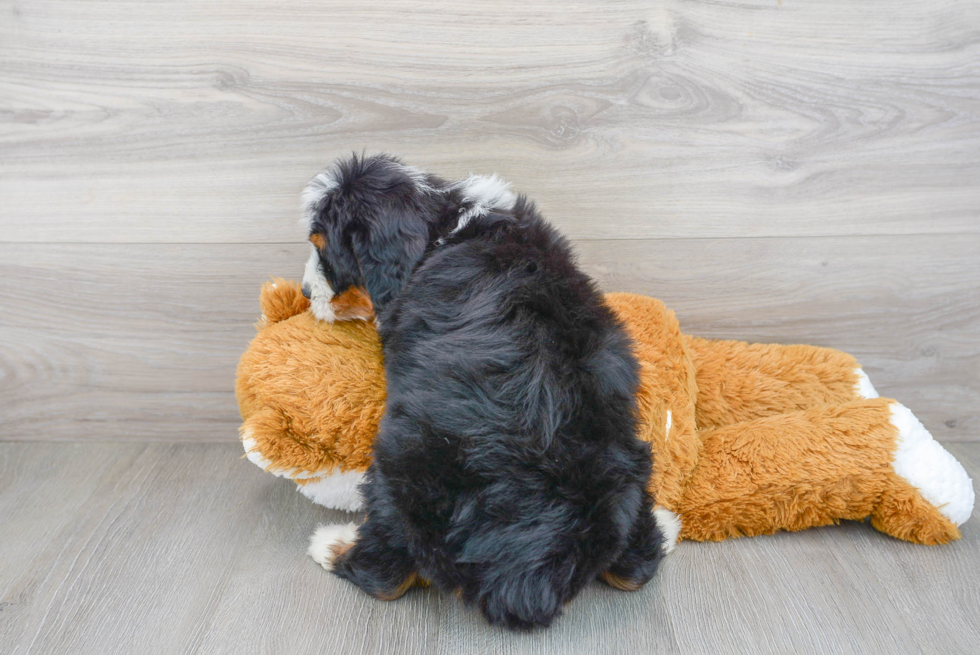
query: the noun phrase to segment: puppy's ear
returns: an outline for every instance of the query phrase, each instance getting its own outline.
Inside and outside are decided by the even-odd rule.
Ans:
[[[387,213],[386,220],[379,221],[368,231],[354,234],[352,244],[366,289],[376,309],[380,309],[399,294],[406,284],[412,272],[424,253],[428,242],[428,226],[418,214],[402,208],[392,208]]]

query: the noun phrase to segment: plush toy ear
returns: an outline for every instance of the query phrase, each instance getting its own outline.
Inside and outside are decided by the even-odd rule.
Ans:
[[[260,294],[261,320],[255,325],[258,330],[301,313],[309,308],[309,301],[303,296],[301,286],[293,281],[288,281],[281,278],[273,278],[272,280],[263,284]]]
[[[385,220],[376,222],[368,232],[352,235],[352,245],[365,287],[376,309],[380,309],[400,293],[408,281],[409,277],[424,253],[428,242],[428,229],[424,220],[413,212],[403,209],[393,209],[387,213]]]

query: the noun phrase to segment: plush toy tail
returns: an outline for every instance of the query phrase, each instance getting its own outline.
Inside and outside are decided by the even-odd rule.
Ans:
[[[260,294],[260,305],[262,312],[262,317],[256,324],[256,329],[260,331],[271,325],[301,313],[309,309],[309,300],[303,296],[302,289],[298,283],[280,278],[273,278],[272,280],[263,284]]]

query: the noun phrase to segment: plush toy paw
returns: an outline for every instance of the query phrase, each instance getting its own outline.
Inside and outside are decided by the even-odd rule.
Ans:
[[[357,537],[357,526],[353,523],[337,525],[321,525],[312,536],[307,552],[310,557],[328,571],[333,571],[336,560],[347,552],[353,545]]]

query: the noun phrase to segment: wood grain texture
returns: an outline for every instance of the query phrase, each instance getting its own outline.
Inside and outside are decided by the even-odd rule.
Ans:
[[[18,282],[0,287],[0,439],[144,439],[225,441],[234,439],[239,420],[233,393],[235,365],[254,333],[259,285],[270,276],[299,277],[308,246],[296,245],[136,244],[0,244],[0,277]],[[943,441],[980,439],[980,235],[964,235],[954,240],[933,236],[686,240],[586,241],[576,244],[582,265],[608,291],[630,291],[659,297],[676,311],[685,332],[708,337],[784,343],[811,343],[845,350],[857,356],[882,394],[895,397],[913,409],[937,437]]]
[[[3,1],[0,11],[0,240],[19,242],[290,242],[297,237],[298,190],[325,161],[354,149],[387,150],[447,176],[496,170],[539,201],[558,225],[577,238],[851,235],[980,232],[980,5],[972,0],[783,1],[769,0],[700,3],[642,0],[550,2],[415,2],[410,6],[394,1],[267,3]]]
[[[0,445],[0,518],[5,530],[0,545],[0,640],[6,653],[306,653],[550,654],[576,652],[599,653],[975,653],[980,647],[980,532],[977,513],[964,526],[962,540],[942,547],[922,547],[894,540],[860,523],[719,543],[682,543],[666,561],[654,581],[638,593],[623,593],[595,582],[576,598],[552,628],[521,635],[492,628],[451,594],[415,589],[396,602],[377,602],[316,566],[305,554],[307,539],[317,524],[352,520],[353,516],[319,508],[295,492],[291,483],[260,472],[231,444],[86,444],[4,443]],[[980,478],[980,443],[950,445],[975,479]]]
[[[315,524],[349,519],[323,510],[244,460],[235,443],[147,443],[152,441],[231,442],[239,421],[233,394],[234,366],[253,333],[259,283],[273,275],[298,277],[306,250],[297,222],[299,189],[321,165],[350,150],[388,151],[448,177],[496,170],[537,201],[550,219],[576,240],[583,265],[605,289],[653,294],[676,310],[685,331],[703,336],[833,346],[856,354],[883,395],[898,397],[980,478],[980,4],[972,0],[736,0],[724,3],[669,0],[442,2],[393,0],[269,2],[0,0],[0,384],[0,528],[0,649],[5,653],[621,653],[980,653],[980,532],[973,517],[959,542],[935,549],[904,544],[858,524],[714,544],[682,544],[653,583],[634,595],[591,585],[551,630],[515,635],[490,628],[452,596],[417,589],[395,603],[378,603],[317,568],[303,553]]]

